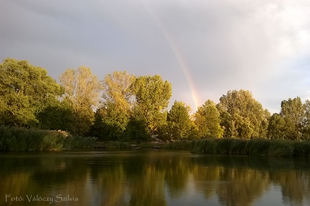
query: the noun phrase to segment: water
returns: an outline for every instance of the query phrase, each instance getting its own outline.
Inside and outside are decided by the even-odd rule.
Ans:
[[[169,205],[173,206],[204,205],[219,205],[244,206],[251,205],[255,206],[264,205],[310,205],[310,169],[309,158],[279,158],[232,156],[208,156],[194,155],[186,151],[137,151],[92,151],[41,153],[20,153],[0,154],[0,205],[45,205],[74,206],[123,205],[160,206]]]

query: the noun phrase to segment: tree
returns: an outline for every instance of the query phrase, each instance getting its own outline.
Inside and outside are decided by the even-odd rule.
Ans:
[[[229,137],[251,139],[249,138],[261,137],[265,137],[268,121],[268,116],[269,112],[263,109],[262,105],[258,101],[254,99],[251,92],[246,90],[235,90],[231,91],[228,91],[227,94],[222,96],[218,105],[217,106],[221,114],[221,122],[225,129],[225,134]]]
[[[268,138],[271,139],[284,139],[286,138],[285,129],[286,131],[285,125],[286,127],[286,123],[283,117],[280,115],[276,113],[274,113],[270,118],[268,128]]]
[[[72,109],[68,103],[67,101],[56,101],[55,103],[51,104],[38,113],[37,118],[39,121],[39,128],[44,129],[60,130],[72,132],[75,129],[72,127],[74,124],[74,118]]]
[[[304,110],[305,106],[303,105],[301,100],[300,97],[297,97],[293,99],[289,98],[288,100],[283,100],[281,103],[281,110],[280,114],[284,119],[286,123],[286,132],[287,138],[292,139],[297,139],[301,138],[303,125],[305,116]]]
[[[189,137],[192,126],[192,122],[191,121],[189,111],[190,113],[190,107],[185,104],[185,103],[177,101],[175,101],[170,110],[167,116],[167,131],[170,137],[170,140],[174,139],[175,140],[184,139]]]
[[[207,100],[200,108],[199,106],[197,111],[194,115],[194,122],[198,129],[198,134],[200,138],[208,137],[212,137],[219,138],[223,137],[223,130],[220,125],[220,119],[219,117],[220,115],[216,107],[215,103],[211,100]]]
[[[148,128],[147,121],[139,108],[140,107],[134,106],[132,109],[131,115],[126,129],[125,132],[125,139],[129,141],[130,140],[138,141],[138,142],[142,141],[146,141],[151,139],[151,137]]]
[[[133,89],[136,99],[136,105],[141,112],[147,122],[148,128],[151,134],[156,134],[158,129],[161,125],[165,124],[166,120],[167,114],[166,108],[168,107],[169,101],[172,95],[172,88],[171,83],[162,80],[161,76],[157,75],[153,76],[144,76],[138,77],[135,81],[133,85]]]
[[[0,124],[31,127],[36,127],[38,123],[37,115],[48,106],[57,100],[58,97],[63,93],[60,85],[56,83],[56,81],[47,75],[47,71],[39,67],[31,65],[28,61],[24,60],[20,61],[10,58],[6,58],[0,66]]]
[[[128,74],[127,71],[119,72],[120,71],[116,71],[111,74],[106,75],[103,81],[103,91],[104,89],[103,97],[106,103],[107,102],[112,102],[118,105],[125,111],[129,109],[132,99],[133,95],[132,86],[135,80],[135,76],[133,75]]]
[[[310,100],[306,100],[303,106],[304,108],[304,117],[302,126],[302,130],[303,138],[306,139],[310,139]]]
[[[64,99],[68,103],[72,109],[74,120],[74,125],[72,125],[73,130],[71,131],[73,134],[77,134],[81,135],[87,133],[94,120],[94,109],[97,108],[99,101],[99,92],[102,85],[98,80],[96,76],[92,74],[91,69],[83,66],[75,70],[70,68],[65,71],[60,77],[60,81],[65,90]]]
[[[115,138],[117,135],[117,139],[120,139],[123,132],[125,131],[130,118],[130,114],[133,103],[132,104],[133,98],[132,85],[135,80],[134,75],[129,75],[126,71],[122,72],[117,72],[110,74],[106,75],[103,82],[103,86],[104,90],[103,93],[103,97],[104,101],[102,105],[106,109],[106,113],[104,118],[105,124],[109,125],[109,127],[114,128],[111,134]]]

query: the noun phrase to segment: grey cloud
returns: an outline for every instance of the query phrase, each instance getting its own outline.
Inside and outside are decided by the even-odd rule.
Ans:
[[[220,96],[229,90],[242,88],[251,90],[256,98],[267,108],[273,111],[277,110],[281,101],[288,96],[293,97],[299,95],[307,99],[310,83],[306,80],[307,70],[299,70],[298,74],[291,74],[301,61],[304,67],[308,65],[307,60],[296,60],[298,55],[306,59],[309,53],[306,49],[310,43],[309,27],[310,23],[307,12],[310,4],[304,1],[279,1],[275,0],[251,1],[179,1],[175,0],[163,1],[59,1],[44,2],[37,0],[14,0],[0,2],[0,41],[1,47],[0,58],[12,57],[19,59],[27,59],[33,64],[47,68],[51,76],[57,78],[67,67],[76,68],[81,65],[89,66],[96,75],[102,79],[104,75],[117,70],[126,70],[137,75],[159,74],[173,84],[173,96],[171,103],[176,99],[189,104],[194,108],[194,104],[186,77],[182,70],[172,46],[176,46],[180,54],[187,65],[201,99],[201,103],[209,99],[217,102]],[[167,34],[174,44],[167,39]]]

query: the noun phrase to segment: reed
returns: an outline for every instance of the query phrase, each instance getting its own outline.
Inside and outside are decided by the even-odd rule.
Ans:
[[[229,154],[231,149],[231,145],[234,140],[233,138],[225,138],[223,139],[214,139],[214,141],[216,149],[215,153],[218,154]]]
[[[245,145],[246,145],[248,141],[247,140],[237,139],[233,139],[233,141],[231,143],[229,150],[229,154],[235,154],[244,155],[246,154]]]
[[[293,153],[294,156],[310,156],[310,141],[306,141],[302,142],[294,142],[293,145],[294,148]]]
[[[200,140],[193,140],[191,143],[190,147],[190,151],[193,153],[201,154],[205,154],[206,152],[206,146],[210,144],[212,142],[207,141],[210,139],[204,139]]]
[[[298,142],[286,140],[277,140],[257,139],[247,140],[227,138],[228,139],[210,139],[192,140],[190,150],[192,153],[205,154],[226,154],[243,155],[266,156],[310,156],[310,141]]]
[[[72,149],[93,148],[97,139],[93,137],[87,137],[73,136],[67,133],[68,132],[59,131],[41,130],[31,129],[0,126],[0,151],[46,151],[55,150]]]
[[[262,139],[254,139],[247,141],[247,142],[245,146],[245,153],[251,155],[257,155],[266,156],[268,152],[270,144],[270,140]]]
[[[93,137],[91,137],[75,136],[69,135],[68,137],[64,139],[64,144],[63,142],[64,148],[73,149],[90,149],[94,148],[95,145],[97,141],[97,138]]]
[[[267,156],[293,156],[294,147],[294,143],[292,141],[282,140],[270,140],[270,144]]]

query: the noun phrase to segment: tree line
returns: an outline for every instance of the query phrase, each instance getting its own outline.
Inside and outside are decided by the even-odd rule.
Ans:
[[[6,58],[0,66],[0,125],[33,128],[51,130],[62,130],[67,131],[75,135],[94,136],[103,141],[109,140],[124,141],[145,141],[150,139],[153,134],[166,141],[208,138],[225,138],[229,137],[244,139],[262,138],[271,139],[286,139],[297,140],[310,139],[310,101],[306,100],[304,104],[299,97],[281,101],[281,112],[272,114],[255,99],[250,91],[244,90],[232,90],[221,96],[218,105],[209,99],[191,115],[191,108],[182,101],[175,101],[168,112],[169,101],[172,95],[172,87],[171,83],[162,79],[160,75],[138,76],[118,71],[106,75],[101,81],[92,72],[90,68],[82,66],[77,69],[68,69],[59,77],[60,83],[48,75],[45,69],[32,65],[26,60],[19,61],[11,58]]]

